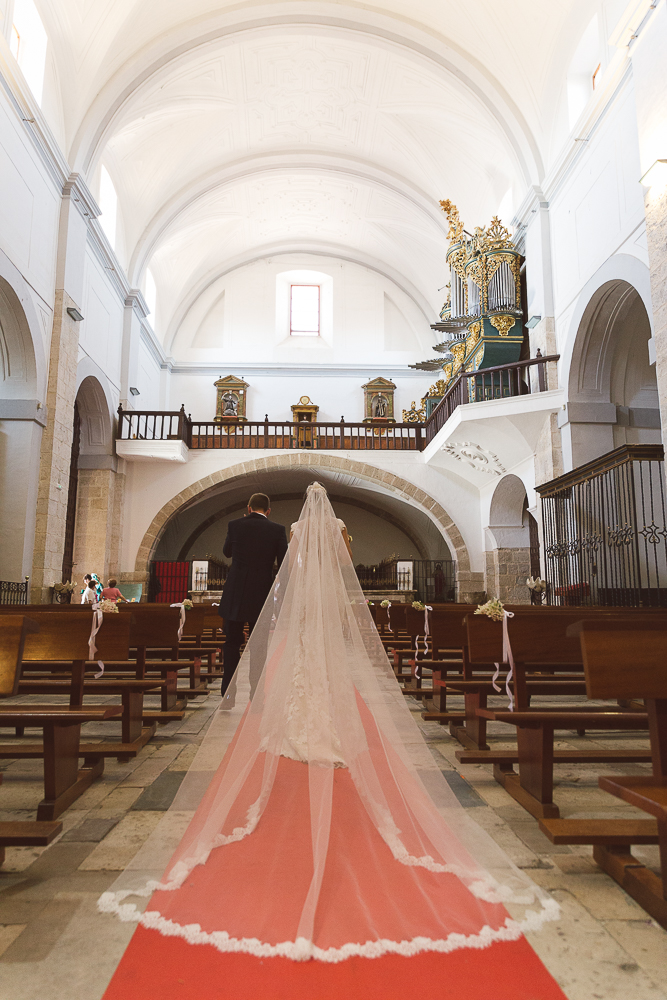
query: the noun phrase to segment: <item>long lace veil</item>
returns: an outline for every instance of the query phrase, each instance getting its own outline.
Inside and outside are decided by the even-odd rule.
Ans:
[[[462,809],[408,709],[379,638],[325,488],[316,483],[309,487],[295,535],[235,674],[236,703],[231,711],[218,711],[159,835],[148,842],[132,867],[100,901],[100,910],[222,949],[338,961],[349,955],[480,947],[496,940],[518,937],[526,928],[535,929],[559,909]],[[201,867],[227,857],[237,864],[234,847],[259,834],[283,794],[285,775],[292,781],[307,782],[307,810],[288,821],[309,826],[308,876],[298,903],[298,917],[288,939],[272,940],[270,917],[265,912],[255,928],[231,931],[229,913],[182,925],[173,914],[162,916],[167,892],[157,891],[143,916],[132,896],[149,896],[154,890],[178,890]],[[327,907],[327,865],[337,864],[348,870],[359,862],[359,850],[350,839],[340,841],[341,795],[353,796],[388,861],[375,872],[372,897],[391,899],[399,891],[410,897],[403,906],[399,899],[390,929],[382,928],[382,916],[370,918],[370,929],[363,941],[340,926],[333,932],[322,911]],[[451,921],[441,915],[452,906],[469,906],[468,933],[451,933]],[[372,911],[373,899],[354,899],[356,911]],[[352,880],[363,896],[362,879]]]

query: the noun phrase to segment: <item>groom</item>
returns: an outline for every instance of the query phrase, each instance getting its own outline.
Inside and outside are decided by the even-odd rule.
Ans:
[[[251,634],[272,585],[274,560],[280,565],[287,550],[286,528],[268,521],[270,510],[270,498],[262,493],[255,493],[249,499],[247,516],[229,522],[227,535],[223,549],[224,556],[232,558],[232,566],[224,586],[218,613],[225,621],[224,667],[221,692],[224,699],[240,658],[240,648],[244,640],[243,629],[246,622]],[[250,665],[251,698],[264,665],[263,658],[254,657]],[[233,708],[234,695],[231,691],[228,700]]]

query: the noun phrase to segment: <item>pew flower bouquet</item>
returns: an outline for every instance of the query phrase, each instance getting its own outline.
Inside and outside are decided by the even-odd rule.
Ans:
[[[534,578],[532,576],[526,579],[526,584],[529,589],[537,594],[539,594],[546,590],[547,586],[546,581],[539,578],[540,577]]]
[[[391,606],[389,600],[385,599],[380,603],[381,608],[387,609],[387,608]]]
[[[189,599],[185,598],[183,602],[183,607],[187,610],[191,609],[193,606],[193,602]]]
[[[373,606],[373,602],[369,599],[366,599],[366,604],[369,606]]]
[[[474,614],[485,615],[493,620],[502,621],[504,617],[504,606],[502,602],[497,599],[488,600],[484,605],[479,605]]]
[[[424,603],[420,601],[415,601],[413,602],[412,603],[412,607],[416,610],[421,611],[425,611],[426,607]]]
[[[94,606],[96,610],[100,610],[104,613],[120,613],[116,602],[112,600],[104,599]]]

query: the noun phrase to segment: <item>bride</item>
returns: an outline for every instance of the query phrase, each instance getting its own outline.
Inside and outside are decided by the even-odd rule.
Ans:
[[[379,957],[438,955],[442,961],[470,948],[517,963],[516,953],[498,951],[521,941],[521,960],[531,972],[525,994],[514,979],[508,998],[532,997],[536,978],[544,977],[540,1000],[563,996],[521,936],[557,915],[558,906],[519,871],[458,804],[407,708],[370,615],[352,564],[345,526],[335,516],[324,487],[314,482],[308,489],[300,519],[293,527],[289,550],[237,669],[237,707],[217,716],[227,728],[225,754],[161,880],[104,894],[98,908],[140,924],[106,996],[120,999],[125,977],[142,975],[138,947],[155,952],[167,937],[221,962],[232,953],[257,963],[280,958],[311,967]],[[256,643],[266,650],[265,666],[253,700],[249,701],[248,666]],[[127,898],[152,896],[144,913]],[[215,719],[199,752],[211,756],[207,741],[216,730]],[[493,973],[494,999],[504,996]]]

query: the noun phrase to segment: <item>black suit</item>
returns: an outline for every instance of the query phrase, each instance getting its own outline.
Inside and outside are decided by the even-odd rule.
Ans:
[[[251,633],[272,586],[274,561],[281,563],[287,550],[286,529],[281,525],[273,523],[260,513],[253,512],[245,517],[229,522],[227,535],[223,549],[224,556],[232,558],[232,566],[224,586],[219,611],[220,616],[225,619],[224,672],[221,691],[224,696],[238,664],[243,636],[243,625],[248,622]],[[263,666],[259,661],[251,666],[251,689],[253,693]]]

